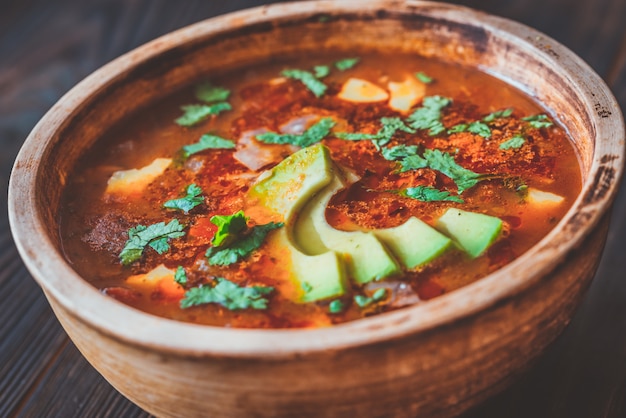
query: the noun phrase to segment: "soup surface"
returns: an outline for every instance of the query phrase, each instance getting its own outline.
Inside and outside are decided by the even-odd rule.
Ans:
[[[213,77],[133,115],[106,135],[83,157],[69,179],[62,202],[61,233],[66,256],[78,273],[106,294],[143,311],[178,320],[221,326],[272,328],[327,326],[423,302],[475,281],[514,260],[548,233],[572,204],[581,187],[580,163],[566,134],[534,101],[506,84],[476,70],[408,55],[368,53],[356,57],[331,56],[284,59]]]

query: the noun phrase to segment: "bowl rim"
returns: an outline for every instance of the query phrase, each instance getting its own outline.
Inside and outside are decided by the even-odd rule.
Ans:
[[[602,79],[581,59],[568,49],[539,31],[518,23],[461,6],[428,1],[348,0],[322,0],[266,5],[208,19],[164,35],[127,53],[98,69],[65,94],[37,124],[26,140],[15,162],[9,185],[9,219],[16,246],[27,267],[48,297],[72,315],[111,338],[135,346],[187,356],[260,357],[281,357],[374,344],[417,334],[470,316],[530,287],[562,261],[570,251],[578,246],[608,210],[617,192],[623,169],[624,155],[624,122],[616,100]],[[217,33],[230,31],[247,25],[322,13],[359,13],[378,9],[404,13],[426,13],[454,21],[468,23],[485,28],[490,34],[516,43],[518,47],[540,55],[542,59],[562,68],[578,94],[590,103],[592,92],[579,87],[583,78],[595,88],[593,101],[600,100],[614,111],[615,116],[607,120],[594,112],[589,112],[596,127],[596,138],[604,138],[597,142],[587,177],[573,206],[547,236],[510,264],[475,282],[425,303],[327,328],[274,330],[232,329],[180,322],[151,315],[125,305],[101,293],[78,275],[51,241],[36,208],[36,181],[39,163],[53,134],[74,109],[105,85],[146,60],[191,41]],[[613,167],[615,175],[607,191],[601,195],[593,194],[598,177],[605,167]],[[540,38],[558,53],[558,59],[532,43],[531,38]],[[582,212],[587,228],[570,228],[578,221]],[[606,162],[607,154],[615,157]],[[526,262],[533,257],[534,263]]]

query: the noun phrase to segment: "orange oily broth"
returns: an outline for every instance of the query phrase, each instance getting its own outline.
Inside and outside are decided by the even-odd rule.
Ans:
[[[114,171],[143,167],[159,157],[174,158],[182,146],[197,142],[201,134],[210,133],[238,141],[244,132],[263,128],[275,132],[287,122],[303,115],[329,116],[337,122],[335,131],[377,133],[381,116],[409,116],[391,110],[386,103],[352,104],[335,97],[348,77],[359,77],[384,87],[388,81],[400,81],[420,70],[436,80],[426,86],[425,96],[441,95],[454,100],[443,112],[442,122],[448,128],[460,122],[477,120],[494,111],[513,107],[513,120],[492,125],[491,141],[469,133],[430,136],[424,131],[413,134],[398,132],[387,146],[414,143],[452,153],[461,166],[480,173],[510,172],[523,178],[528,186],[563,196],[564,202],[543,209],[522,202],[516,192],[504,191],[499,181],[482,181],[462,194],[465,203],[419,201],[390,194],[386,191],[426,184],[456,193],[456,186],[450,179],[426,169],[396,174],[394,163],[384,160],[370,141],[347,141],[333,138],[332,134],[323,140],[335,162],[361,176],[359,181],[336,194],[327,209],[327,221],[338,229],[349,230],[394,227],[415,216],[432,225],[449,206],[499,217],[505,222],[503,236],[481,257],[471,260],[457,251],[450,251],[423,268],[389,280],[395,286],[406,282],[403,292],[410,301],[426,300],[470,283],[509,263],[539,241],[563,216],[580,190],[581,179],[578,159],[564,131],[558,127],[528,130],[527,144],[519,150],[500,151],[498,145],[522,123],[518,118],[546,112],[528,97],[504,83],[475,70],[412,56],[392,55],[362,55],[358,65],[344,73],[335,69],[323,80],[329,87],[325,96],[317,100],[299,81],[273,82],[284,68],[308,69],[317,64],[329,64],[342,57],[335,56],[270,63],[212,79],[213,84],[230,88],[232,110],[187,129],[172,122],[180,115],[179,105],[196,102],[191,88],[140,112],[110,131],[77,165],[62,201],[61,232],[66,257],[82,277],[111,296],[146,312],[183,321],[223,326],[272,328],[324,326],[390,310],[391,291],[382,303],[363,309],[356,305],[350,295],[343,299],[347,308],[341,314],[329,314],[327,302],[301,304],[293,302],[303,291],[288,279],[292,266],[285,249],[278,246],[271,232],[263,246],[244,261],[225,267],[209,266],[203,256],[216,229],[208,220],[213,215],[229,215],[243,209],[253,225],[281,220],[246,198],[248,190],[260,173],[294,151],[292,146],[266,145],[278,159],[260,170],[251,170],[233,158],[233,150],[211,150],[191,156],[186,162],[173,164],[141,193],[125,196],[104,196],[107,181]],[[243,286],[263,285],[275,287],[266,310],[229,310],[215,303],[182,310],[178,305],[185,290],[158,286],[140,288],[124,282],[129,276],[146,273],[163,263],[172,270],[181,265],[188,269],[190,285],[198,285],[218,275]],[[147,225],[176,218],[186,225],[184,238],[169,240],[171,250],[161,256],[148,247],[140,260],[124,268],[117,258],[128,237],[127,230],[139,224]],[[162,209],[163,202],[182,196],[187,185],[194,182],[202,188],[206,201],[188,214]],[[386,281],[368,287],[367,294]],[[353,285],[353,295],[364,291]]]

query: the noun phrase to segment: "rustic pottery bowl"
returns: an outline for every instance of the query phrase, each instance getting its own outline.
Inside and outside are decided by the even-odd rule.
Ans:
[[[606,238],[609,211],[624,165],[624,124],[617,104],[603,81],[577,56],[548,37],[519,24],[457,6],[419,1],[357,1],[300,2],[252,9],[201,22],[158,39],[119,58],[88,77],[61,99],[32,131],[17,159],[10,183],[10,222],[21,256],[44,291],[60,322],[84,356],[115,388],[144,409],[159,416],[454,416],[503,388],[565,328],[593,275]],[[177,89],[212,73],[296,51],[317,51],[322,49],[352,52],[364,49],[400,50],[477,67],[520,88],[540,102],[570,132],[580,157],[584,183],[575,204],[549,235],[513,263],[475,283],[424,304],[330,328],[310,330],[240,330],[186,324],[145,314],[100,293],[75,273],[63,257],[58,230],[59,197],[76,160],[109,128],[127,115]]]

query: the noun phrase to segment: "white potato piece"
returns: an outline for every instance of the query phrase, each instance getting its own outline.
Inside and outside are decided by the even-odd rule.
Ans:
[[[139,192],[164,172],[171,163],[173,159],[165,158],[157,158],[149,165],[139,169],[122,170],[114,172],[107,182],[107,187],[105,193],[114,194],[127,194]]]
[[[562,196],[549,192],[542,191],[534,188],[529,188],[528,190],[527,201],[532,204],[543,205],[556,205],[562,203],[564,199]]]
[[[358,103],[367,103],[383,101],[387,100],[389,98],[389,94],[382,88],[366,80],[355,78],[349,78],[343,85],[338,97],[343,100]]]
[[[406,113],[425,96],[426,85],[415,78],[416,77],[409,76],[402,82],[388,82],[388,88],[391,94],[389,105],[392,109],[402,113]]]
[[[175,275],[175,271],[166,267],[162,264],[149,271],[148,273],[135,275],[131,276],[126,279],[126,283],[135,287],[146,287],[151,288],[157,285],[161,280],[165,279],[169,279],[173,280]]]

